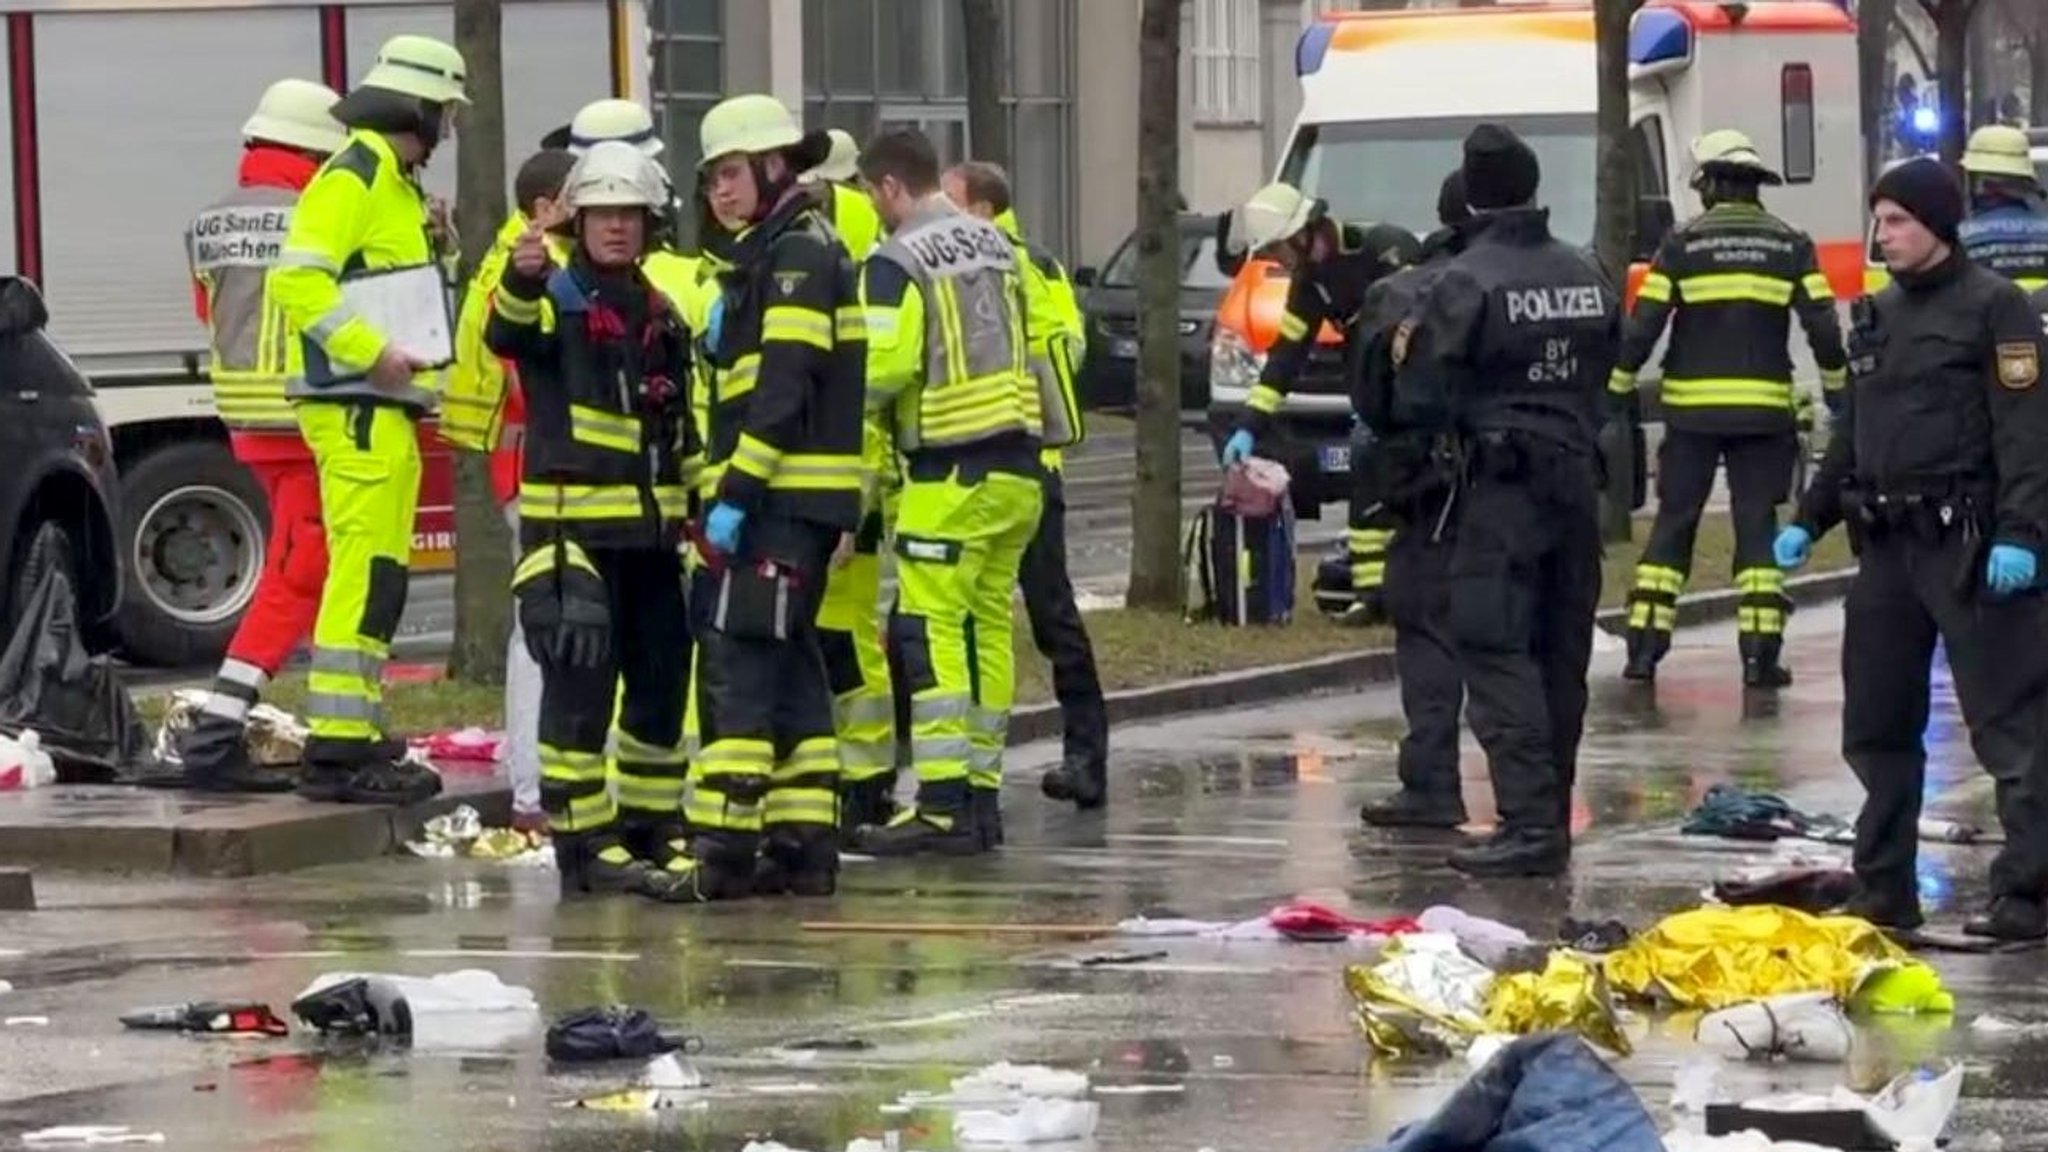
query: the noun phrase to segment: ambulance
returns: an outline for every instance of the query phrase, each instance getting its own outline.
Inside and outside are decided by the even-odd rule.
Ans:
[[[1593,245],[1597,152],[1595,35],[1590,4],[1505,4],[1487,8],[1329,13],[1306,27],[1295,49],[1303,103],[1275,177],[1296,184],[1344,221],[1396,223],[1423,236],[1435,228],[1438,185],[1461,161],[1463,137],[1482,121],[1510,126],[1530,144],[1543,165],[1541,201],[1560,240]],[[1711,129],[1746,131],[1787,182],[1765,191],[1768,208],[1815,238],[1826,274],[1844,302],[1860,292],[1866,272],[1856,26],[1842,5],[1828,0],[1651,0],[1634,18],[1628,43],[1631,102],[1628,147],[1636,159],[1639,251],[1627,285],[1631,298],[1649,257],[1672,224],[1702,210],[1690,186],[1690,142]],[[1348,495],[1350,407],[1337,330],[1327,325],[1278,417],[1283,434],[1261,450],[1281,456],[1294,476],[1296,510],[1305,517]],[[1279,327],[1287,289],[1286,274],[1271,262],[1247,261],[1221,303],[1211,349],[1211,435],[1219,445],[1235,425]],[[1801,341],[1793,341],[1802,388],[1817,389],[1817,371]]]
[[[195,213],[231,187],[242,146],[238,130],[268,83],[287,77],[314,78],[344,92],[368,67],[380,43],[403,31],[453,39],[452,4],[380,0],[314,4],[301,0],[0,0],[6,62],[0,80],[0,141],[10,159],[10,178],[0,182],[0,265],[39,283],[50,313],[49,334],[89,377],[113,443],[120,482],[117,545],[127,580],[117,629],[124,654],[138,663],[181,667],[211,662],[223,651],[251,597],[263,559],[268,515],[260,491],[232,457],[206,381],[208,334],[196,319],[182,235]],[[606,95],[649,100],[645,0],[502,0],[502,43],[508,174],[578,107]],[[454,558],[452,465],[431,437],[414,540],[414,571],[448,571]],[[453,203],[460,129],[425,169],[424,186]]]

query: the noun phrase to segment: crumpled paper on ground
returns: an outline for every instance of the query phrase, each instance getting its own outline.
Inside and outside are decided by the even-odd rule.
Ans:
[[[414,855],[431,858],[449,858],[462,857],[531,865],[552,864],[553,858],[546,836],[507,828],[486,828],[475,808],[465,805],[427,821],[422,828],[422,839],[408,842],[407,847]]]
[[[1620,1025],[1605,978],[1597,963],[1563,949],[1553,950],[1542,973],[1519,973],[1496,977],[1488,990],[1484,1022],[1488,1031],[1521,1035],[1542,1031],[1571,1030],[1600,1046],[1623,1057],[1632,1054],[1632,1045]]]
[[[1370,1044],[1379,1052],[1394,1057],[1447,1053],[1462,1046],[1484,1031],[1488,989],[1494,980],[1494,972],[1462,953],[1454,936],[1426,933],[1396,937],[1387,945],[1378,964],[1349,966],[1344,981],[1355,1002],[1355,1015]]]
[[[963,1145],[1017,1145],[1063,1143],[1087,1140],[1093,1135],[1100,1117],[1100,1105],[1092,1101],[1056,1098],[1031,1097],[999,1110],[965,1110],[953,1115],[954,1138]]]
[[[251,761],[258,766],[279,768],[295,766],[302,760],[308,729],[295,715],[274,706],[260,703],[249,709],[244,739]],[[179,745],[211,693],[206,689],[187,688],[174,691],[168,701],[154,740],[153,753],[161,764],[180,765]]]
[[[1912,958],[1867,921],[1845,917],[1817,917],[1779,906],[1707,907],[1671,915],[1605,959],[1605,972],[1614,989],[1625,995],[1666,1001],[1676,1006],[1716,1009],[1787,993],[1825,991],[1852,1005],[1876,1011],[1945,1011],[1954,1007],[1933,970]],[[1860,1003],[1856,993],[1874,979]]]

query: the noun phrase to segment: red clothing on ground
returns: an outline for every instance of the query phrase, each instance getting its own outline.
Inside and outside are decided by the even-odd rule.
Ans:
[[[322,524],[318,474],[310,457],[302,461],[243,461],[264,490],[272,512],[264,565],[254,596],[228,648],[227,658],[246,662],[273,676],[313,628],[328,567],[328,553]]]

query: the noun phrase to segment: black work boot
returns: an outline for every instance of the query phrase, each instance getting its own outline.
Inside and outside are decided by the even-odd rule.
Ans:
[[[688,857],[695,865],[696,884],[704,899],[719,901],[744,900],[754,895],[761,836],[755,833],[720,830],[697,830],[692,833]]]
[[[302,770],[295,787],[298,796],[309,801],[331,803],[341,802],[357,770],[356,763],[309,760]]]
[[[1102,808],[1107,802],[1106,764],[1102,759],[1087,755],[1069,753],[1061,765],[1048,770],[1041,778],[1041,792],[1053,801],[1073,803],[1083,811]]]
[[[883,826],[895,815],[894,787],[895,779],[892,773],[857,780],[842,780],[839,786],[841,831],[849,844],[857,829],[866,826]]]
[[[991,851],[1002,846],[1005,840],[999,788],[969,787],[969,810],[984,851]]]
[[[676,872],[658,868],[634,856],[613,832],[569,833],[556,832],[552,838],[560,880],[560,893],[565,899],[588,895],[621,894],[639,895],[667,903],[697,903],[703,901],[694,869]]]
[[[754,877],[755,894],[819,897],[835,895],[838,860],[835,829],[792,825],[770,828],[764,838],[761,858]]]
[[[245,740],[246,730],[243,724],[202,711],[180,741],[179,756],[183,771],[179,776],[165,779],[164,785],[214,793],[282,793],[293,789],[294,783],[288,773],[260,768],[250,760]]]
[[[1384,799],[1366,803],[1361,807],[1360,818],[1367,825],[1390,828],[1415,828],[1454,829],[1464,824],[1467,816],[1462,797],[1454,793],[1439,796],[1409,790],[1405,788]]]
[[[887,825],[862,827],[856,834],[857,850],[878,857],[900,857],[922,855],[970,856],[986,851],[981,827],[976,821],[966,781],[962,780],[921,787],[917,805],[898,812]]]
[[[2048,907],[2039,901],[2021,897],[2003,896],[1994,899],[1986,913],[1967,919],[1962,927],[1963,934],[2009,942],[2022,942],[2048,939]]]
[[[1843,908],[1843,914],[1865,920],[1879,928],[1895,932],[1913,932],[1923,927],[1924,919],[1917,898],[1909,889],[1902,893],[1892,893],[1868,886],[1860,886]]]
[[[1449,856],[1448,862],[1452,868],[1474,877],[1551,877],[1561,875],[1569,868],[1570,848],[1566,835],[1562,831],[1509,828],[1503,828],[1484,841],[1455,850]]]
[[[1382,588],[1354,590],[1352,602],[1336,620],[1341,626],[1362,628],[1383,626],[1389,622]]]
[[[1628,657],[1623,673],[1624,679],[1637,682],[1654,682],[1657,665],[1669,647],[1669,634],[1652,629],[1630,628],[1627,638]]]
[[[1739,646],[1743,667],[1743,683],[1746,688],[1774,690],[1789,687],[1793,681],[1792,673],[1780,663],[1782,637],[1744,633],[1739,636]]]
[[[423,802],[439,794],[443,787],[441,776],[431,769],[410,761],[393,762],[386,760],[362,765],[355,770],[336,798],[343,803],[371,805],[406,806]]]

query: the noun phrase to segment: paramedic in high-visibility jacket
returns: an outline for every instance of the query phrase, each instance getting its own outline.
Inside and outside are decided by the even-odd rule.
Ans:
[[[1044,499],[1039,526],[1020,568],[1020,586],[1035,645],[1052,667],[1054,687],[1063,720],[1063,758],[1040,779],[1043,794],[1084,810],[1102,807],[1107,798],[1108,717],[1090,640],[1076,602],[1068,568],[1064,519],[1063,448],[1046,448],[1042,454]],[[952,202],[995,225],[1015,247],[1027,313],[1028,338],[1033,371],[1053,384],[1043,395],[1057,396],[1071,431],[1068,447],[1079,444],[1086,432],[1075,388],[1075,370],[1085,346],[1085,326],[1067,270],[1054,255],[1024,238],[1012,204],[1009,177],[998,164],[970,161],[949,169],[941,183]]]
[[[205,791],[274,792],[292,788],[289,775],[255,768],[244,743],[247,715],[269,681],[312,628],[328,566],[317,473],[285,395],[287,381],[301,369],[298,342],[265,284],[299,196],[322,162],[345,145],[346,131],[330,112],[340,95],[317,83],[289,78],[269,86],[242,130],[246,142],[236,189],[201,212],[186,234],[199,318],[210,327],[211,377],[216,408],[229,433],[232,450],[263,490],[271,512],[263,572],[208,695],[179,744],[183,786]]]
[[[938,159],[930,141],[915,130],[896,130],[870,141],[859,165],[890,237],[863,267],[861,295],[869,325],[868,403],[890,416],[905,475],[894,541],[899,595],[889,625],[910,700],[917,801],[885,826],[864,828],[855,840],[860,850],[879,856],[979,854],[996,845],[1001,762],[1014,690],[1012,600],[1024,554],[1037,530],[1043,501],[1040,455],[1045,429],[1041,382],[1031,369],[1026,307],[1016,251],[1000,230],[954,205],[941,191]],[[1051,440],[1064,444],[1072,434],[1062,428]]]
[[[718,339],[704,342],[710,377],[705,407],[707,507],[701,533],[712,564],[697,583],[699,642],[696,700],[701,750],[692,767],[691,849],[721,897],[755,891],[824,896],[837,888],[839,764],[833,706],[815,623],[830,558],[841,537],[859,527],[862,510],[863,371],[867,348],[853,262],[797,177],[825,158],[825,133],[803,131],[780,101],[762,94],[724,100],[705,115],[700,131],[708,203],[715,218],[742,224],[724,247],[731,269],[719,274]]]
[[[381,699],[381,674],[405,606],[421,461],[415,424],[434,406],[439,373],[359,314],[344,290],[353,277],[374,273],[440,274],[428,199],[419,182],[421,168],[450,131],[459,106],[466,103],[464,58],[448,44],[426,37],[402,34],[384,43],[365,78],[333,110],[349,131],[348,144],[325,164],[304,191],[267,286],[292,327],[303,333],[304,371],[287,389],[318,470],[331,563],[316,622],[307,711],[310,731],[299,792],[309,798],[362,803],[414,803],[439,792],[438,775],[405,759],[403,742],[388,739]]]
[[[1415,235],[1393,225],[1344,223],[1329,217],[1326,204],[1283,182],[1261,188],[1219,228],[1219,236],[1280,261],[1292,276],[1277,338],[1269,350],[1257,385],[1250,390],[1240,422],[1221,448],[1225,467],[1249,457],[1272,430],[1272,421],[1305,367],[1321,326],[1328,323],[1338,328],[1348,343],[1355,338],[1355,321],[1368,288],[1379,279],[1413,263],[1421,251]],[[1391,520],[1373,509],[1353,508],[1347,538],[1355,602],[1363,619],[1374,623],[1384,619],[1383,589],[1387,551],[1393,535]]]
[[[520,558],[512,584],[526,643],[544,673],[539,732],[542,802],[548,814],[563,894],[631,892],[666,902],[697,902],[710,896],[688,851],[682,815],[688,765],[681,749],[684,701],[691,646],[679,553],[687,497],[682,463],[695,446],[687,395],[690,335],[674,307],[639,267],[648,237],[659,228],[669,194],[666,173],[632,145],[614,140],[587,149],[567,178],[564,196],[575,240],[565,266],[556,264],[537,221],[519,238],[494,299],[485,338],[518,367],[529,424],[520,487]],[[614,685],[623,678],[625,692],[614,731]]]
[[[882,226],[871,199],[858,183],[857,161],[859,146],[849,132],[837,128],[827,130],[830,148],[826,161],[803,176],[805,182],[815,184],[826,194],[823,209],[856,262],[866,259],[881,241]]]

